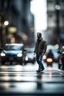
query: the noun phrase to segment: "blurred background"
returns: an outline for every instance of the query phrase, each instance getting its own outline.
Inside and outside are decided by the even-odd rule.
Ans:
[[[19,43],[23,42],[26,47],[34,47],[36,39],[36,36],[37,32],[41,32],[43,37],[47,42],[49,44],[62,46],[64,43],[64,0],[0,0],[0,47],[2,47],[5,45],[3,44],[10,43]]]
[[[4,94],[0,96],[36,96],[34,95],[38,96],[64,96],[64,0],[0,0],[0,94]],[[34,53],[34,49],[35,43],[37,39],[37,32],[41,32],[42,34],[43,39],[46,40],[47,44],[47,48],[46,52],[43,56],[42,59],[43,65],[45,69],[42,73],[37,73],[36,70],[38,69],[38,65],[36,61],[36,56]],[[16,43],[18,44],[13,44]]]

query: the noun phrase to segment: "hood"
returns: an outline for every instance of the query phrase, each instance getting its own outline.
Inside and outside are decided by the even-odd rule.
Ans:
[[[28,58],[32,58],[30,59],[34,58],[34,53],[27,53]]]
[[[19,53],[22,53],[22,51],[3,51],[7,54],[10,54],[15,55]]]

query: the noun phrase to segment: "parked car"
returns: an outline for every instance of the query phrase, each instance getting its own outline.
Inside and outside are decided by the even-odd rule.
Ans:
[[[57,52],[61,55],[59,55],[59,60],[58,67],[59,69],[63,69],[64,71],[64,46],[62,46],[61,50]]]
[[[24,45],[22,44],[17,44],[13,43],[15,44],[5,44],[3,50],[2,50],[0,55],[1,57],[1,63],[4,64],[7,62],[11,62],[9,63],[15,62],[19,62],[21,65],[23,63],[24,49]]]
[[[24,60],[25,65],[27,63],[33,63],[34,64],[36,60],[36,57],[34,53],[34,48],[25,48],[26,50],[25,61]]]

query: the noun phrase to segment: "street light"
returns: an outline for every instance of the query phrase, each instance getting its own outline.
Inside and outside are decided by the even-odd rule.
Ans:
[[[56,10],[60,10],[60,5],[56,5],[55,8]]]
[[[8,28],[8,33],[9,31],[8,38],[10,41],[10,43],[15,43],[15,37],[12,35],[17,32],[17,28],[14,26],[10,25]]]
[[[9,21],[4,21],[4,25],[7,26],[9,25]]]
[[[17,29],[16,27],[12,26],[11,25],[8,29],[9,32],[12,33],[16,33]]]
[[[3,37],[2,42],[3,43],[2,45],[3,47],[6,42],[7,42],[7,38],[6,31],[8,24],[9,26],[9,21],[4,21],[4,23],[3,21],[1,25],[2,31],[2,39]]]

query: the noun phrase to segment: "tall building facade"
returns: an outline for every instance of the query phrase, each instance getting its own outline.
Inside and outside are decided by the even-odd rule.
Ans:
[[[54,44],[58,43],[63,45],[64,43],[64,0],[47,0],[47,25],[48,37],[49,37],[51,38],[47,40],[49,40],[49,43]]]
[[[9,22],[8,29],[10,29],[9,27],[15,27],[16,29],[16,33],[8,32],[6,33],[8,33],[7,36],[8,34],[7,38],[4,33],[4,36],[1,34],[3,36],[0,36],[4,39],[3,40],[1,39],[0,41],[2,46],[2,40],[3,42],[3,46],[6,42],[7,44],[7,40],[5,43],[4,37],[6,37],[5,39],[9,38],[10,39],[13,37],[15,37],[16,42],[20,43],[23,42],[26,46],[30,46],[34,45],[34,16],[31,14],[30,9],[30,1],[32,0],[0,0],[0,6],[1,4],[0,9],[0,13],[3,13],[3,16],[0,17],[4,18],[3,17],[5,18],[1,20],[3,20],[2,24],[3,22],[3,25],[5,20],[9,21]],[[10,30],[8,30],[6,30],[8,31]]]

